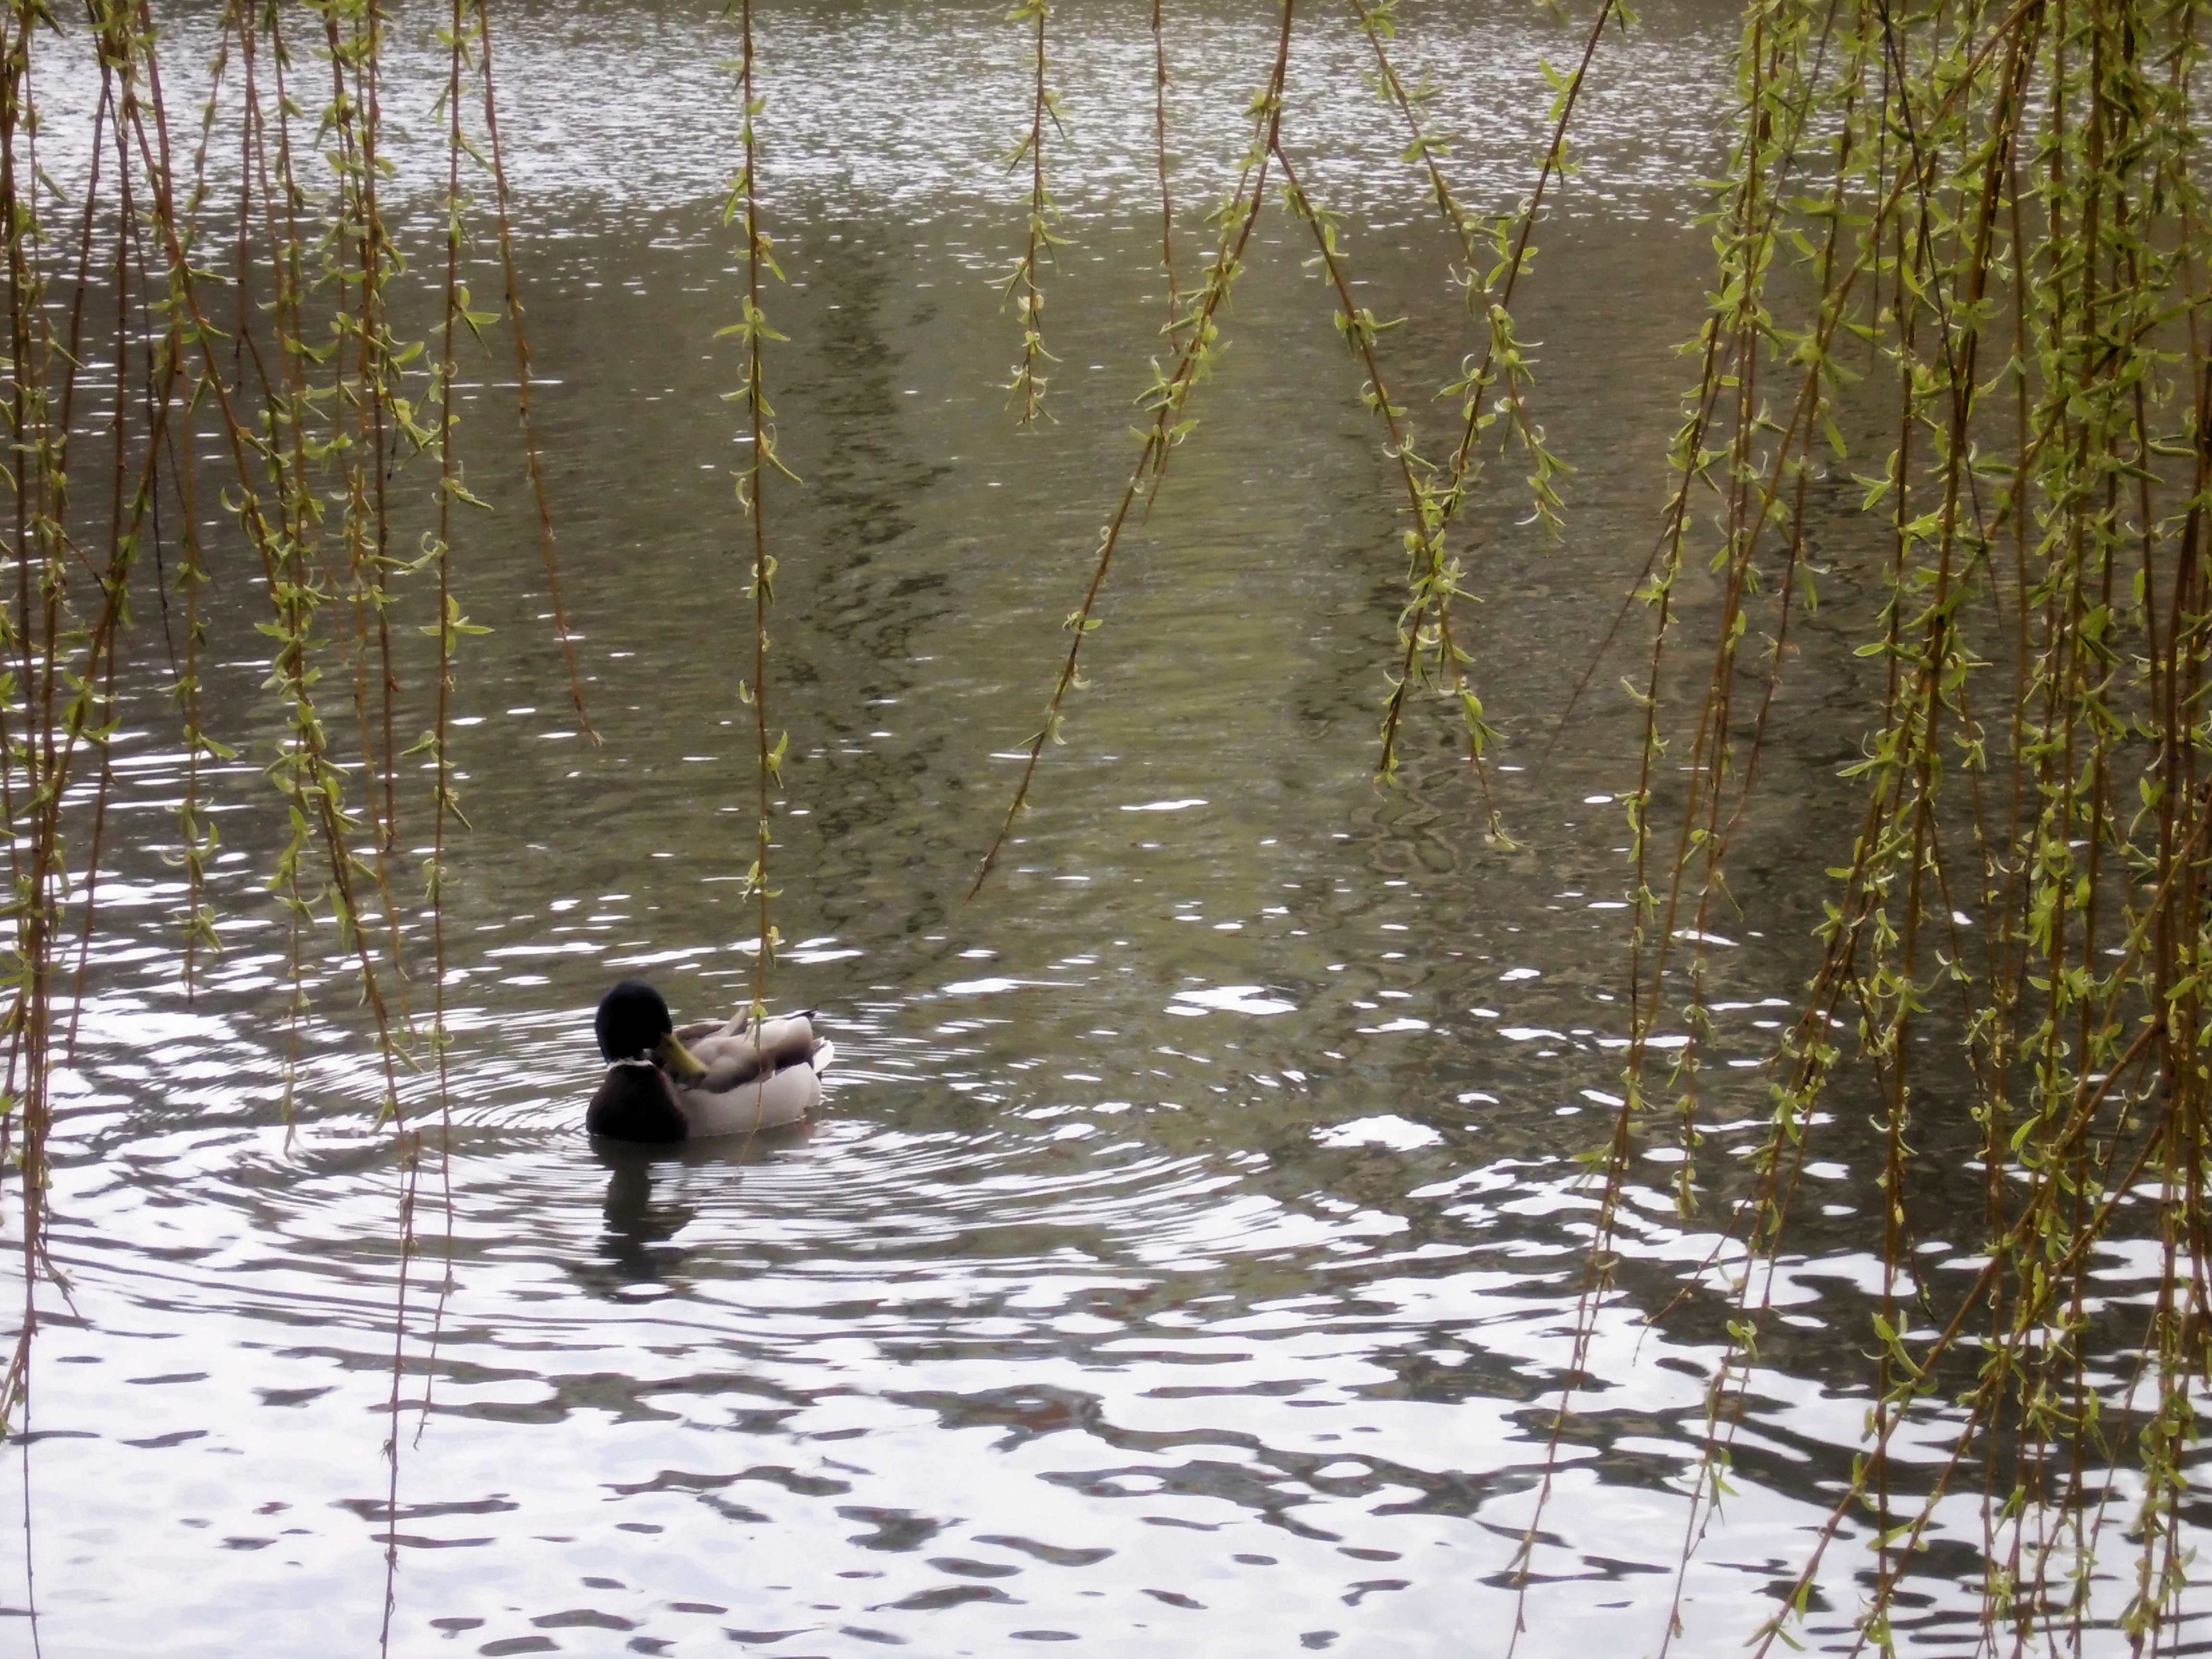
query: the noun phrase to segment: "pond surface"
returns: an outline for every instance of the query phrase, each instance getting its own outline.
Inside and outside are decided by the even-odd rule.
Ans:
[[[1019,771],[1099,526],[1134,452],[1123,437],[1162,310],[1142,9],[1081,1],[1057,15],[1068,130],[1058,265],[1046,277],[1055,425],[1017,431],[1002,387],[1019,345],[995,286],[1021,234],[1019,191],[1000,171],[1025,120],[1024,35],[995,5],[776,5],[764,21],[767,210],[791,282],[770,295],[772,395],[801,487],[769,500],[781,562],[771,682],[775,720],[793,734],[775,861],[786,939],[772,1000],[813,1007],[840,1058],[811,1133],[657,1161],[594,1150],[580,1132],[596,1072],[589,1012],[618,975],[653,978],[683,1019],[720,1014],[750,981],[750,641],[739,526],[730,497],[733,46],[712,21],[657,4],[531,7],[502,24],[553,504],[603,747],[580,739],[510,439],[512,367],[494,356],[465,405],[473,481],[502,510],[472,533],[459,705],[464,808],[450,890],[451,1159],[425,1176],[407,1311],[395,1519],[386,1507],[402,1171],[328,934],[295,1118],[285,1123],[286,924],[261,887],[283,826],[269,809],[266,714],[216,734],[246,748],[222,780],[227,951],[189,1005],[179,984],[176,877],[151,850],[119,854],[74,1064],[60,1082],[54,1252],[68,1274],[36,1346],[29,1432],[9,1455],[28,1544],[0,1584],[53,1659],[325,1653],[1500,1653],[1516,1608],[1511,1566],[1546,1463],[1594,1200],[1576,1155],[1601,1138],[1620,1088],[1635,712],[1609,690],[1644,637],[1600,660],[1667,486],[1666,440],[1710,256],[1693,179],[1717,167],[1734,23],[1727,9],[1658,9],[1599,58],[1583,171],[1541,237],[1537,398],[1553,442],[1577,467],[1563,540],[1522,523],[1515,467],[1468,518],[1474,674],[1502,736],[1498,800],[1518,848],[1492,846],[1445,712],[1424,708],[1401,787],[1370,781],[1402,584],[1389,473],[1301,232],[1278,210],[1263,223],[1227,325],[1233,346],[1114,577],[1069,741],[990,885],[963,902]],[[1665,1630],[1722,1297],[1645,1327],[1717,1244],[1840,842],[1834,767],[1853,753],[1852,569],[1784,691],[1767,760],[1776,810],[1739,851],[1705,1208],[1680,1220],[1669,1192],[1679,1153],[1662,1131],[1641,1152],[1620,1245],[1624,1296],[1599,1318],[1528,1595],[1522,1653],[1655,1651]],[[1874,1173],[1816,1164],[1735,1451],[1735,1494],[1696,1556],[1676,1652],[1721,1652],[1769,1616],[1844,1481],[1867,1411],[1868,1316],[1881,1287]],[[1397,136],[1358,78],[1364,42],[1316,10],[1291,82],[1292,150],[1346,219],[1363,302],[1413,320],[1390,337],[1424,428],[1468,343]],[[1407,9],[1400,52],[1441,85],[1471,202],[1507,208],[1532,173],[1547,101],[1537,60],[1571,58],[1577,31],[1516,7],[1431,3]],[[1170,11],[1182,257],[1193,269],[1271,47],[1272,14]],[[118,741],[116,823],[169,840],[179,758],[161,663],[133,669]],[[1945,1513],[1913,1639],[1971,1646],[1979,1634],[1978,1496]],[[252,583],[216,588],[210,707],[248,709],[263,599]],[[1838,1547],[1809,1614],[1812,1639],[1847,1647],[1871,1556]],[[1933,1133],[1915,1171],[1927,1214],[1978,1189]],[[1923,1271],[1970,1267],[1971,1233],[1926,1232]],[[432,63],[433,17],[397,13],[399,62]],[[434,134],[428,94],[394,76],[394,118]],[[401,146],[397,191],[439,166]],[[2114,1260],[2116,1300],[2154,1265]]]

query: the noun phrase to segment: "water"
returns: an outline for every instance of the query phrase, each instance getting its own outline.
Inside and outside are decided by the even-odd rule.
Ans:
[[[1577,468],[1566,537],[1547,544],[1511,494],[1471,511],[1474,672],[1504,733],[1499,803],[1522,846],[1487,845],[1454,728],[1425,709],[1403,788],[1372,787],[1376,719],[1403,573],[1376,442],[1300,232],[1279,213],[1258,237],[1228,325],[1234,348],[1195,405],[1203,422],[1127,550],[1074,709],[994,885],[963,904],[1065,637],[1058,633],[1130,453],[1161,293],[1150,265],[1148,40],[1133,8],[1063,15],[1072,238],[1047,281],[1056,425],[1018,434],[1000,387],[1018,348],[992,283],[1015,252],[1020,198],[996,162],[1022,123],[1023,38],[991,5],[893,12],[825,3],[769,17],[768,206],[792,283],[770,296],[772,392],[802,488],[769,504],[781,552],[772,697],[793,738],[775,857],[786,1006],[817,1006],[840,1060],[818,1124],[743,1150],[696,1146],[673,1160],[595,1152],[582,1138],[590,1008],[607,981],[643,973],[696,1018],[744,996],[750,918],[750,660],[738,527],[729,498],[735,368],[712,331],[737,315],[729,239],[714,216],[734,123],[708,24],[665,9],[545,5],[504,23],[554,507],[593,718],[606,741],[576,737],[508,434],[507,366],[464,373],[476,487],[500,506],[463,566],[465,604],[492,635],[471,641],[456,733],[465,803],[450,891],[453,1146],[447,1194],[427,1178],[398,1390],[398,1512],[386,1508],[401,1171],[370,1115],[381,1079],[325,937],[315,961],[325,1009],[289,1129],[281,1114],[284,928],[258,885],[283,834],[258,771],[266,717],[241,712],[216,734],[247,746],[219,785],[227,951],[194,1004],[177,986],[179,882],[153,851],[119,859],[57,1139],[54,1253],[70,1277],[36,1346],[31,1429],[10,1455],[49,1655],[362,1651],[376,1643],[396,1536],[391,1648],[399,1653],[1004,1654],[1067,1640],[1101,1655],[1492,1652],[1514,1615],[1510,1563],[1545,1464],[1593,1200],[1574,1160],[1609,1125],[1626,1022],[1621,809],[1635,748],[1607,657],[1555,753],[1538,765],[1642,561],[1706,257],[1693,179],[1717,165],[1725,10],[1675,10],[1600,59],[1584,170],[1542,240],[1522,333],[1541,342],[1540,415]],[[1623,1297],[1601,1319],[1547,1512],[1522,1651],[1652,1651],[1672,1595],[1707,1380],[1722,1352],[1721,1297],[1641,1319],[1699,1275],[1758,1133],[1759,1070],[1806,964],[1857,671],[1846,652],[1853,571],[1777,708],[1777,798],[1796,799],[1742,848],[1720,973],[1706,1211],[1685,1223],[1671,1201],[1674,1149],[1655,1131],[1623,1220]],[[1842,1132],[1815,1166],[1735,1449],[1736,1495],[1707,1534],[1684,1587],[1681,1652],[1730,1651],[1775,1606],[1848,1477],[1869,1402],[1862,1356],[1879,1291],[1877,1165]],[[1291,119],[1316,192],[1347,214],[1353,271],[1378,313],[1410,315],[1389,360],[1407,389],[1449,380],[1465,343],[1442,276],[1445,252],[1339,21],[1300,48]],[[1510,206],[1540,141],[1537,58],[1571,57],[1573,32],[1495,7],[1410,8],[1401,50],[1444,84],[1460,166],[1486,208]],[[1257,9],[1173,22],[1180,191],[1201,204],[1227,177],[1272,25]],[[156,649],[127,677],[117,820],[154,842],[181,787]],[[1978,1498],[1941,1518],[1942,1550],[1900,1620],[1919,1643],[1970,1644],[1978,1632]],[[215,590],[212,708],[247,709],[262,599],[242,579]],[[1812,1639],[1847,1647],[1869,1565],[1862,1536],[1839,1545],[1811,1607]],[[1915,1164],[1925,1216],[1976,1180],[1933,1129]],[[1931,1280],[1971,1269],[1974,1235],[1926,1231]],[[2113,1255],[2115,1307],[2142,1293],[2155,1265]],[[427,15],[404,10],[398,51],[430,63]],[[398,190],[428,188],[435,167],[402,145]],[[20,1562],[0,1575],[0,1601],[29,1605]],[[1903,1455],[1939,1462],[1941,1434],[1917,1430]],[[0,1647],[28,1651],[27,1624],[0,1622]]]

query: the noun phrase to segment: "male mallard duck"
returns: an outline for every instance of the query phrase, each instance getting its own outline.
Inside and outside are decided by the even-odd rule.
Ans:
[[[676,1031],[661,994],[641,981],[623,981],[605,994],[594,1018],[598,1045],[610,1068],[588,1107],[586,1127],[593,1135],[632,1142],[667,1143],[752,1132],[792,1123],[806,1115],[820,1100],[820,1074],[832,1061],[833,1046],[814,1036],[809,1014],[766,1019],[755,1034],[749,1010],[718,1024],[708,1021]]]

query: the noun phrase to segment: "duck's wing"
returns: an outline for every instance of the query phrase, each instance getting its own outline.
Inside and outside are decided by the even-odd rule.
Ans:
[[[763,1024],[757,1042],[752,1033],[709,1039],[693,1048],[708,1072],[691,1087],[696,1091],[719,1094],[795,1066],[817,1065],[817,1052],[827,1046],[815,1037],[809,1018],[800,1015],[768,1020]]]
[[[750,1051],[751,1045],[743,1032],[734,1029],[732,1021],[707,1026],[699,1036],[686,1039],[688,1048],[710,1069],[730,1054]]]
[[[696,1139],[755,1133],[799,1122],[810,1114],[821,1097],[821,1084],[813,1066],[797,1062],[773,1073],[759,1073],[737,1085],[715,1092],[690,1088],[682,1091],[683,1109],[691,1136]]]
[[[748,1052],[754,1047],[750,1008],[746,1006],[720,1023],[704,1023],[681,1034],[691,1051],[711,1068],[723,1056],[742,1051]],[[770,1021],[771,1027],[780,1022]]]

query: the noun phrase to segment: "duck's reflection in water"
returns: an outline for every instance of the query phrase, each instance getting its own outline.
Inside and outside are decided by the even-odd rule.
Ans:
[[[620,1300],[655,1296],[679,1289],[685,1263],[691,1253],[677,1237],[700,1216],[702,1200],[720,1206],[737,1200],[743,1189],[744,1167],[803,1144],[812,1135],[811,1122],[804,1121],[747,1136],[733,1136],[667,1146],[647,1146],[593,1139],[592,1153],[610,1173],[603,1206],[604,1224],[597,1261],[579,1265],[579,1277],[595,1292]]]

